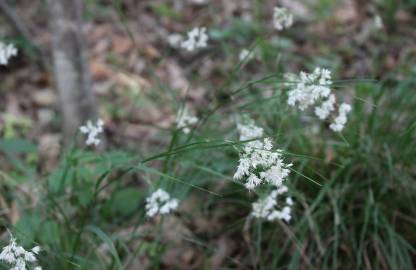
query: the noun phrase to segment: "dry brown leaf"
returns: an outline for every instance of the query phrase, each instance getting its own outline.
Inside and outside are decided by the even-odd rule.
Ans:
[[[127,53],[131,51],[134,47],[134,44],[130,37],[124,37],[116,36],[112,38],[112,50],[114,53],[122,55]]]
[[[57,97],[55,92],[54,92],[50,89],[42,89],[44,90],[36,91],[34,92],[32,97],[35,104],[35,105],[40,106],[47,107],[55,105],[57,101]]]
[[[105,64],[99,61],[91,61],[90,65],[90,69],[93,81],[99,81],[108,80],[113,76],[113,72],[112,69]]]
[[[232,253],[233,249],[232,245],[233,243],[230,239],[223,237],[221,237],[216,243],[216,248],[213,255],[210,260],[211,264],[211,269],[217,269],[221,267],[225,262],[229,255]]]
[[[57,166],[59,162],[59,154],[61,150],[61,146],[60,143],[61,139],[61,135],[59,134],[42,134],[39,140],[39,148],[38,146],[39,154],[39,160],[40,160],[42,164],[42,169],[43,167],[46,171],[50,171],[57,167]]]
[[[15,225],[20,219],[21,214],[20,213],[19,209],[16,202],[14,200],[11,204],[10,213],[9,211],[9,216],[11,223]]]
[[[153,58],[159,58],[161,55],[159,51],[154,47],[150,45],[146,46],[145,45],[144,52],[148,57]]]
[[[353,0],[343,0],[337,5],[336,6],[334,13],[335,20],[340,22],[341,23],[346,24],[344,23],[356,22],[359,17],[359,15],[356,8]]]

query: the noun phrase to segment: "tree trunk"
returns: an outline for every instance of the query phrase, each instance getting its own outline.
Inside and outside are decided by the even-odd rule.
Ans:
[[[91,81],[89,72],[87,51],[84,43],[82,31],[82,0],[47,0],[47,3],[50,15],[50,23],[52,43],[52,55],[54,67],[54,74],[57,90],[59,95],[60,105],[63,117],[63,127],[64,143],[68,144],[80,126],[88,119],[95,120],[97,113],[95,99],[91,90]]]

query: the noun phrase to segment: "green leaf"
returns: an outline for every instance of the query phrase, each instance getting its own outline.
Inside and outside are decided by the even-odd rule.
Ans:
[[[6,139],[4,140],[0,140],[0,150],[9,154],[28,153],[33,153],[37,151],[37,147],[34,144],[27,140],[19,139]]]
[[[113,197],[111,201],[111,212],[116,213],[120,213],[124,215],[127,215],[133,213],[137,208],[137,206],[141,198],[140,193],[139,191],[133,188],[126,188],[121,190],[114,193]]]
[[[59,246],[59,241],[60,237],[59,232],[59,226],[57,222],[52,220],[49,220],[42,224],[40,228],[39,238],[40,238],[42,243],[47,244],[53,246]]]
[[[17,234],[15,235],[19,237],[19,241],[25,246],[32,244],[35,239],[35,235],[36,236],[41,223],[41,219],[39,215],[35,214],[29,214],[31,213],[23,215],[23,216],[18,222],[15,227]]]
[[[94,225],[90,225],[85,228],[89,231],[90,231],[98,236],[108,247],[111,253],[116,261],[117,265],[118,265],[118,269],[123,269],[120,258],[116,249],[112,241],[106,233],[104,232],[98,227]]]
[[[178,19],[182,16],[181,15],[168,5],[164,3],[160,3],[162,4],[152,4],[151,7],[154,13],[155,12],[157,15],[167,17]]]

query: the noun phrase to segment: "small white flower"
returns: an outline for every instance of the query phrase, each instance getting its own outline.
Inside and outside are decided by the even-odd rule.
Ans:
[[[315,106],[315,114],[319,119],[324,120],[328,118],[330,114],[334,111],[336,103],[336,98],[331,92],[331,84],[332,86],[331,73],[329,70],[317,67],[312,73],[301,72],[298,76],[293,74],[285,74],[286,81],[285,85],[291,87],[288,93],[288,98],[287,103],[291,106],[296,106],[303,111],[311,106]],[[347,121],[347,115],[351,110],[351,106],[344,103],[340,105],[340,106],[338,115],[330,126],[333,131],[338,132],[343,129]],[[316,105],[320,102],[320,106]]]
[[[188,51],[193,51],[196,49],[207,47],[208,36],[206,33],[206,28],[204,27],[200,28],[196,27],[187,33],[187,40],[186,40],[181,43],[181,47],[187,50]]]
[[[247,181],[245,184],[245,187],[250,190],[254,189],[255,187],[259,185],[262,181],[259,177],[254,174],[249,174],[249,178],[248,176]]]
[[[249,119],[247,119],[244,124],[242,123],[238,123],[237,126],[237,130],[239,131],[240,135],[240,141],[250,140],[255,139],[259,139],[263,137],[264,132],[263,128],[256,126],[253,120]]]
[[[185,134],[189,134],[191,130],[190,127],[190,126],[194,125],[198,122],[198,118],[190,114],[187,108],[188,107],[185,107],[179,111],[176,120],[176,126],[178,129],[182,129]]]
[[[283,30],[283,29],[291,27],[293,23],[293,14],[290,13],[286,8],[282,7],[275,7],[273,13],[273,23],[275,28],[279,31]]]
[[[104,123],[102,119],[98,119],[96,125],[93,125],[91,121],[89,119],[86,124],[86,125],[80,127],[80,132],[87,135],[87,138],[85,143],[88,145],[93,145],[98,146],[101,141],[98,137],[99,134],[103,132],[103,129]]]
[[[275,186],[280,187],[288,176],[290,172],[289,168],[292,164],[285,164],[282,157],[281,150],[272,151],[273,145],[270,138],[252,140],[244,145],[243,151],[240,154],[239,164],[233,178],[237,180],[245,179],[245,187],[250,190],[264,182]],[[246,124],[239,123],[237,127],[240,133],[240,140],[242,141],[255,139],[263,136],[263,129],[254,125],[253,120],[248,120]]]
[[[288,104],[291,106],[297,106],[302,111],[306,109],[310,106],[315,104],[319,100],[327,97],[330,95],[331,91],[330,87],[332,83],[331,78],[331,71],[317,67],[312,73],[301,72],[299,76],[289,74],[285,76],[289,84],[294,84],[294,87],[289,91],[288,96]]]
[[[171,47],[176,48],[180,47],[182,42],[183,42],[183,36],[179,34],[170,34],[169,36],[168,34],[167,41],[168,43]]]
[[[27,251],[22,247],[17,245],[15,238],[11,234],[9,245],[3,248],[2,252],[0,254],[0,261],[6,262],[6,263],[11,265],[14,270],[27,270],[27,263],[33,263],[37,261],[36,255],[40,252],[40,247],[37,246],[32,249],[32,251]],[[38,265],[34,269],[41,269]]]
[[[34,249],[33,247],[31,251],[35,254],[37,255],[37,253],[38,255],[41,250],[42,249],[38,246],[35,246]]]
[[[146,215],[150,217],[152,217],[158,214],[164,215],[169,213],[174,210],[178,207],[178,201],[175,199],[171,198],[169,194],[165,191],[162,189],[158,189],[158,190],[151,194],[151,196],[146,199]]]
[[[30,252],[26,252],[25,251],[24,256],[25,261],[31,262],[35,262],[37,260],[34,253]]]
[[[347,114],[349,114],[352,109],[350,105],[345,103],[342,103],[339,108],[339,112],[338,116],[334,119],[334,121],[330,126],[331,129],[336,132],[339,132],[343,130],[347,121]]]
[[[17,270],[26,270],[26,263],[25,259],[24,259],[20,257],[21,258],[18,258],[16,263],[14,267]]]
[[[253,217],[265,219],[271,221],[278,219],[284,220],[284,221],[288,222],[292,219],[291,212],[291,208],[293,205],[293,201],[291,197],[287,196],[285,200],[285,204],[279,210],[279,206],[277,202],[279,196],[285,194],[288,190],[286,186],[282,186],[276,190],[273,190],[269,195],[265,197],[260,199],[252,204],[252,212],[251,214]]]
[[[15,255],[14,250],[11,245],[13,245],[14,244],[9,244],[9,246],[4,247],[0,255],[0,261],[4,261],[11,264],[12,263],[14,263],[17,259]],[[12,240],[11,241],[12,243]]]
[[[0,43],[0,65],[7,65],[9,61],[10,58],[17,55],[17,50],[14,44],[5,44],[1,42]]]
[[[322,102],[321,106],[317,107],[315,107],[315,113],[318,118],[322,120],[326,119],[334,109],[335,101],[335,96],[332,94],[331,94],[326,101]]]
[[[383,21],[380,15],[376,15],[374,18],[374,27],[379,30],[383,28],[384,26]]]

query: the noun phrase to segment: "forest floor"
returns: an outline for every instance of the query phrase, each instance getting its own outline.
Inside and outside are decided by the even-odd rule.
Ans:
[[[143,152],[147,153],[167,146],[169,142],[160,130],[167,130],[174,124],[179,102],[185,101],[197,115],[212,102],[222,102],[227,100],[227,96],[219,86],[225,85],[238,59],[240,50],[250,47],[259,35],[263,59],[274,59],[266,61],[255,60],[249,63],[239,75],[239,82],[255,80],[273,72],[309,70],[313,63],[330,64],[335,67],[336,77],[345,80],[378,80],[386,86],[401,80],[416,66],[416,18],[414,10],[394,9],[367,1],[344,0],[308,5],[304,1],[284,0],[279,2],[289,7],[297,18],[292,29],[274,36],[273,30],[258,25],[260,21],[266,24],[272,20],[270,12],[277,1],[223,0],[211,0],[204,4],[197,4],[191,0],[113,1],[98,1],[86,1],[84,34],[88,48],[93,90],[98,102],[100,115],[106,123],[106,138],[110,149],[120,148],[135,151],[139,143]],[[49,67],[43,67],[39,57],[30,47],[34,44],[42,48],[49,63],[50,33],[47,29],[47,14],[41,1],[19,1],[14,4],[20,19],[28,28],[33,38],[30,42],[18,38],[14,39],[19,47],[19,55],[6,67],[0,67],[0,133],[5,138],[24,138],[38,146],[36,173],[39,178],[53,171],[58,167],[63,150],[61,142],[59,102]],[[243,244],[233,230],[227,231],[231,222],[224,211],[213,211],[206,215],[167,219],[164,238],[178,244],[164,252],[162,265],[180,268],[187,264],[189,269],[200,269],[201,265],[206,264],[206,248],[195,249],[194,237],[206,240],[214,249],[210,250],[210,264],[213,270],[226,263],[238,265],[245,255],[244,246],[253,240],[246,234]],[[176,47],[172,42],[173,34],[184,34],[194,26],[207,26],[211,37],[208,48],[195,53],[188,53]],[[0,171],[11,171],[14,165],[7,161],[7,156],[0,156]],[[2,20],[0,31],[6,35],[13,36],[13,28]],[[191,212],[196,198],[191,196],[183,207]],[[13,222],[19,219],[19,212],[10,212],[7,218]],[[275,49],[284,48],[287,53],[275,58]],[[382,13],[383,25],[377,25],[375,17]],[[139,257],[142,266],[150,263],[148,258]],[[121,236],[132,228],[124,228],[117,231]],[[346,85],[347,94],[354,85]]]

